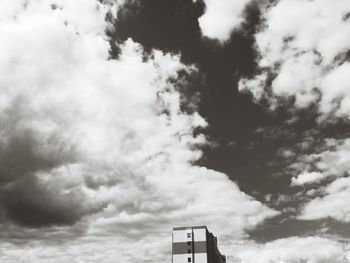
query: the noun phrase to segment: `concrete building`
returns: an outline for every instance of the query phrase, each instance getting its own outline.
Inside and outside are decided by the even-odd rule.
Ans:
[[[173,228],[172,239],[172,263],[226,263],[226,257],[221,254],[218,249],[217,244],[217,238],[204,226],[195,226],[191,227],[179,227]]]

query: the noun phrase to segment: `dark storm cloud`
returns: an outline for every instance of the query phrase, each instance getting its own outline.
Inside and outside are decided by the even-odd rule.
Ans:
[[[34,227],[40,227],[54,225],[68,225],[76,223],[81,218],[84,213],[81,209],[80,204],[83,200],[81,195],[79,193],[71,194],[69,197],[69,201],[62,199],[60,201],[59,190],[55,193],[42,188],[35,178],[27,175],[27,178],[21,180],[12,185],[9,190],[6,190],[4,194],[4,207],[7,217],[15,222],[25,226]]]
[[[74,146],[61,140],[59,136],[53,135],[45,141],[45,138],[38,137],[36,133],[30,129],[23,129],[19,126],[18,122],[23,112],[20,108],[27,102],[21,100],[6,112],[7,117],[1,119],[6,123],[6,128],[2,129],[2,133],[9,138],[1,142],[0,153],[0,207],[6,215],[9,218],[20,224],[31,226],[40,226],[56,224],[74,223],[79,217],[79,210],[71,204],[65,203],[59,205],[49,196],[52,194],[41,188],[37,179],[34,174],[38,172],[45,172],[61,165],[75,162],[76,158],[75,154]],[[50,149],[49,144],[55,144],[57,149]],[[45,144],[48,148],[45,150]]]

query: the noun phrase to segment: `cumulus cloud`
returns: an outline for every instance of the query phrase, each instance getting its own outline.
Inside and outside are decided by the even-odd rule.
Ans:
[[[321,188],[322,196],[319,196],[313,199],[305,205],[300,216],[301,219],[310,220],[325,218],[330,217],[343,222],[350,222],[350,207],[347,201],[349,197],[349,179],[348,174],[349,168],[350,140],[348,139],[339,140],[329,139],[327,143],[328,148],[321,152],[306,156],[302,159],[306,160],[305,168],[310,164],[317,169],[319,176],[325,178],[330,177],[335,179],[329,184],[325,188]]]
[[[293,237],[289,238],[276,240],[262,245],[254,244],[247,244],[235,245],[235,251],[236,258],[232,262],[249,263],[264,263],[268,262],[275,263],[297,263],[301,262],[316,263],[332,262],[337,263],[344,263],[349,262],[348,247],[339,242],[325,238],[315,237]]]
[[[304,172],[295,177],[292,178],[291,184],[294,185],[301,185],[308,184],[316,182],[318,182],[324,178],[324,176],[322,173],[318,172]]]
[[[348,86],[350,73],[350,68],[348,60],[350,45],[346,40],[350,34],[349,18],[350,6],[350,1],[338,0],[330,2],[325,0],[312,1],[302,0],[280,0],[262,11],[264,23],[256,35],[256,48],[259,54],[258,59],[258,74],[250,79],[241,79],[239,87],[241,91],[250,92],[257,102],[267,101],[273,109],[286,99],[293,99],[296,110],[315,105],[319,115],[318,123],[336,122],[336,118],[341,118],[348,121],[350,114],[350,95]],[[310,149],[308,154],[298,156],[296,162],[290,166],[299,171],[299,175],[292,177],[291,186],[301,185],[306,186],[312,184],[314,188],[308,192],[312,198],[306,197],[306,204],[299,218],[311,220],[329,217],[342,221],[348,222],[348,205],[343,201],[347,196],[347,176],[349,165],[349,144],[348,139],[336,139],[328,138],[323,141],[324,148],[320,150],[321,147]],[[325,186],[317,183],[331,183]],[[315,153],[310,153],[311,149]]]
[[[239,0],[235,1],[225,0],[205,0],[206,9],[204,14],[198,19],[199,25],[201,29],[203,35],[207,37],[217,39],[223,42],[229,39],[230,34],[234,29],[239,27],[244,20],[243,13],[247,5],[253,1],[249,0]]]
[[[18,1],[0,2],[0,48],[2,52],[0,63],[0,186],[0,216],[2,241],[0,259],[4,262],[24,262],[28,261],[45,262],[109,262],[116,259],[127,262],[154,261],[154,257],[164,260],[169,244],[158,240],[168,240],[170,228],[175,225],[206,224],[219,235],[245,236],[245,229],[250,228],[277,213],[240,191],[236,184],[228,179],[224,174],[191,164],[202,155],[195,146],[206,142],[203,135],[194,135],[194,130],[207,125],[204,119],[196,113],[186,113],[181,110],[181,98],[177,89],[189,74],[195,74],[195,67],[181,64],[180,57],[154,50],[148,55],[144,53],[142,47],[130,39],[120,45],[120,55],[118,60],[110,59],[110,46],[105,31],[109,26],[105,19],[107,12],[113,11],[110,4],[93,0],[75,1],[64,0],[48,1]],[[134,246],[138,239],[137,251],[125,252]],[[62,244],[72,242],[67,251]],[[21,240],[26,240],[26,245],[19,245]],[[43,254],[36,248],[41,245]],[[34,234],[32,227],[39,228]]]
[[[318,179],[333,177],[341,177],[348,174],[347,173],[350,167],[349,164],[350,159],[349,155],[350,149],[350,138],[340,139],[328,138],[324,140],[324,144],[322,148],[317,152],[302,155],[297,158],[298,162],[292,165],[293,169],[302,170],[301,176],[306,178],[308,174],[312,174]],[[313,169],[315,172],[308,172]]]
[[[324,145],[316,153],[306,154],[299,156],[296,162],[291,165],[291,169],[302,172],[291,179],[291,186],[303,186],[307,191],[306,193],[308,197],[304,200],[306,203],[301,212],[300,219],[307,220],[313,220],[327,218],[332,218],[344,222],[349,222],[350,208],[346,200],[349,191],[347,183],[349,179],[348,176],[349,169],[350,141],[348,138],[344,139],[328,139],[324,140]]]
[[[349,20],[347,15],[350,11],[350,2],[342,0],[338,0],[330,2],[325,0],[314,1],[298,0],[289,1],[283,0],[263,11],[265,24],[256,35],[256,46],[260,56],[258,63],[261,69],[260,73],[254,79],[243,79],[240,83],[240,90],[250,91],[258,101],[264,97],[274,106],[279,97],[294,97],[296,107],[306,107],[314,103],[319,103],[319,111],[326,116],[333,114],[337,116],[349,116],[349,90],[347,86],[350,66],[347,61],[347,53],[350,47],[347,39],[350,34]],[[270,93],[266,93],[267,80],[271,81]]]
[[[0,247],[9,251],[1,258],[6,262],[17,262],[21,263],[30,261],[54,263],[59,262],[87,263],[100,262],[110,262],[122,260],[128,262],[161,262],[165,260],[170,261],[170,256],[164,260],[163,254],[169,253],[169,251],[160,249],[164,243],[171,244],[171,237],[164,232],[162,236],[143,238],[132,243],[126,239],[107,238],[99,239],[86,239],[85,242],[80,241],[72,241],[68,247],[55,247],[51,245],[44,244],[40,247],[33,245],[23,244],[24,249],[20,249],[10,244],[2,244]],[[326,263],[324,262],[345,263],[350,262],[350,258],[349,245],[333,240],[327,238],[313,237],[290,237],[292,238],[281,239],[263,244],[245,241],[233,242],[227,242],[219,241],[221,250],[225,252],[228,261],[235,263],[298,263],[302,262],[315,263]],[[144,253],[140,248],[147,248],[148,253]],[[103,247],[99,244],[103,242]],[[225,248],[221,245],[225,243]]]
[[[216,39],[223,43],[229,39],[231,34],[235,30],[239,30],[241,26],[245,19],[244,14],[249,5],[253,4],[258,5],[262,7],[266,5],[269,1],[265,0],[261,1],[251,0],[237,0],[233,1],[227,0],[204,0],[205,6],[205,11],[203,15],[198,19],[199,25],[203,35],[204,36],[209,38]]]
[[[306,204],[301,213],[299,217],[300,219],[311,220],[325,218],[333,218],[340,221],[345,222],[350,222],[350,206],[348,201],[350,197],[350,178],[349,177],[345,178],[339,178],[334,181],[330,184],[324,189],[325,193],[324,196],[315,198]]]

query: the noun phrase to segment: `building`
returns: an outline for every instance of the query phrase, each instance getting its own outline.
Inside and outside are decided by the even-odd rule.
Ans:
[[[192,227],[179,227],[173,228],[172,239],[172,263],[189,263],[187,262],[196,263],[226,263],[226,257],[221,254],[218,249],[217,244],[217,238],[204,226],[194,226]]]

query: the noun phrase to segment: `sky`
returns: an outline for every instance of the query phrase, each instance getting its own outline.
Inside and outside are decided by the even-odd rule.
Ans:
[[[171,262],[171,230],[178,226],[205,225],[218,237],[219,247],[229,263],[350,263],[350,61],[350,2],[346,0],[32,0],[1,0],[0,8],[0,261],[6,263],[43,262],[48,263]]]

